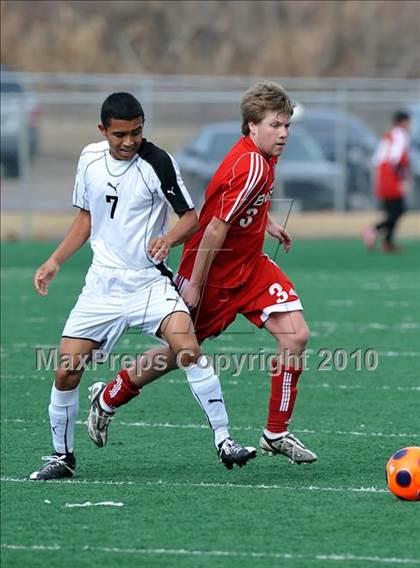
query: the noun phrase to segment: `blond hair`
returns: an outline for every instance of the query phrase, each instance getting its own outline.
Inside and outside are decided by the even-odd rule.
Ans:
[[[246,91],[241,101],[242,133],[247,136],[250,132],[249,123],[260,123],[268,112],[274,111],[292,116],[295,105],[283,87],[277,83],[269,81],[260,81]]]

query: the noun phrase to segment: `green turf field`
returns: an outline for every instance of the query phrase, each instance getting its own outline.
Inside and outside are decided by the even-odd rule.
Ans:
[[[84,422],[88,412],[87,387],[92,381],[113,376],[107,368],[87,372],[81,386],[81,408],[77,436],[78,475],[68,482],[40,483],[26,481],[27,476],[41,465],[40,456],[51,453],[47,412],[52,372],[35,371],[35,347],[56,345],[69,310],[82,284],[90,256],[88,248],[63,267],[47,298],[36,296],[32,287],[33,271],[53,249],[53,243],[11,243],[3,245],[1,386],[2,390],[2,554],[4,567],[175,567],[355,566],[420,565],[420,503],[401,502],[386,490],[384,468],[388,457],[401,446],[420,445],[420,242],[407,242],[403,256],[368,254],[357,241],[298,241],[288,256],[279,253],[277,260],[294,282],[304,301],[306,317],[312,331],[307,372],[303,375],[293,425],[294,432],[320,456],[313,466],[290,465],[286,459],[260,455],[243,469],[225,470],[217,461],[210,434],[180,370],[145,388],[139,398],[120,410],[110,429],[109,446],[100,450],[90,443]],[[227,371],[221,376],[233,434],[240,442],[256,446],[266,415],[269,384],[268,373],[244,371],[238,377]],[[229,331],[216,340],[203,344],[208,353],[258,352],[260,347],[270,354],[274,344],[266,333],[254,330],[241,317]],[[357,361],[349,356],[346,370],[319,370],[321,349],[342,350],[349,355],[357,349],[377,351],[379,365],[375,371],[356,370]],[[129,332],[118,342],[117,353],[140,352],[153,343],[148,337]],[[76,507],[86,503],[114,502],[123,505]]]

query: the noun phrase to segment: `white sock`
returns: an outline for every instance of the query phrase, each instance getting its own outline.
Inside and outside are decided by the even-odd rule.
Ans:
[[[72,453],[74,448],[74,434],[76,421],[79,409],[79,386],[72,390],[60,391],[53,384],[51,392],[51,401],[49,407],[49,413],[52,437],[54,450],[59,454],[63,454]]]
[[[264,435],[269,439],[275,439],[283,436],[287,434],[288,432],[287,430],[279,433],[274,433],[265,429],[264,430]]]
[[[228,424],[228,418],[222,393],[219,378],[215,374],[212,365],[203,368],[195,364],[185,370],[192,393],[205,413],[210,426],[214,433],[214,440],[216,447],[226,438],[229,437]]]
[[[105,401],[103,395],[103,390],[101,394],[100,393],[99,402],[101,409],[110,414],[111,414],[115,412],[115,408],[108,405]]]

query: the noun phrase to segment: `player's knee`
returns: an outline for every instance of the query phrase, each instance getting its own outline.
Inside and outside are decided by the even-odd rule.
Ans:
[[[308,326],[305,321],[304,321],[300,327],[297,336],[297,340],[302,350],[305,348],[309,340],[310,335],[310,331]]]
[[[294,331],[293,333],[285,334],[281,334],[279,337],[279,342],[280,348],[287,350],[291,354],[297,353],[301,353],[305,348],[308,342],[310,334],[307,324],[303,321]]]
[[[177,355],[177,363],[179,367],[188,367],[189,365],[197,363],[198,359],[201,354],[201,349],[197,343],[185,344],[178,352]]]
[[[69,390],[75,388],[79,385],[81,377],[83,373],[83,369],[67,368],[59,367],[55,374],[55,383],[56,387],[60,390]]]
[[[296,352],[300,352],[304,350],[307,345],[309,338],[309,329],[306,324],[301,328],[299,329],[293,339],[294,347],[294,351]]]

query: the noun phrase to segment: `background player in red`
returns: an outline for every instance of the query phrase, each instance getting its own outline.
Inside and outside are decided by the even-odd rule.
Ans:
[[[315,461],[317,456],[288,431],[297,393],[297,383],[302,370],[302,353],[307,343],[309,331],[303,315],[301,302],[290,280],[269,257],[261,252],[266,232],[281,241],[286,252],[291,248],[291,238],[285,229],[270,218],[269,211],[274,183],[275,166],[284,149],[288,136],[294,104],[281,86],[272,82],[260,82],[246,92],[241,103],[242,125],[243,136],[227,154],[208,186],[204,205],[199,218],[199,230],[185,245],[178,273],[178,282],[183,298],[192,310],[198,341],[218,335],[234,320],[237,314],[242,314],[256,326],[265,328],[277,341],[278,362],[272,373],[272,382],[267,423],[260,441],[260,448],[271,454],[284,454],[293,461],[299,463]]]
[[[382,251],[387,252],[399,252],[400,248],[394,244],[394,232],[398,221],[406,209],[404,197],[405,193],[405,186],[409,173],[409,139],[410,117],[406,111],[399,111],[394,114],[393,126],[382,138],[374,156],[375,176],[375,194],[385,212],[385,219],[373,227],[368,227],[364,232],[363,238],[368,249],[373,249],[379,232],[383,234]]]

